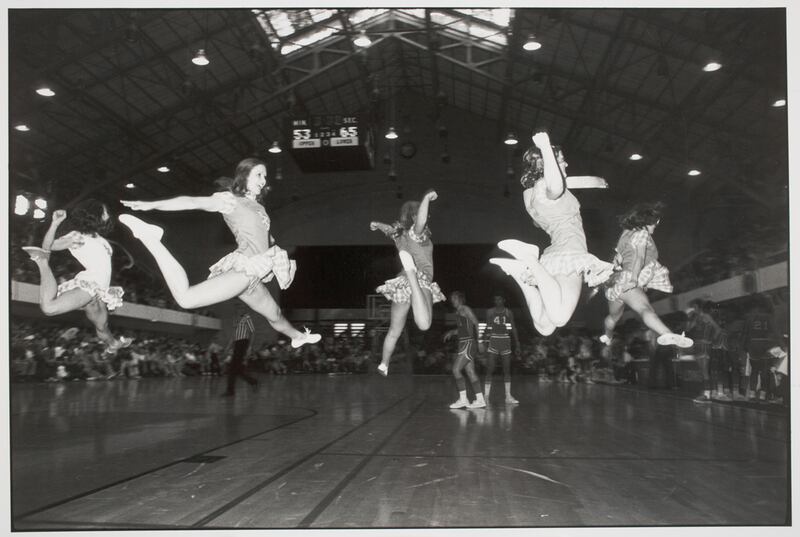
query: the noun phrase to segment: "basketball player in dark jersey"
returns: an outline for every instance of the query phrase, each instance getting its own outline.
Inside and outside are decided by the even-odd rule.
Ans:
[[[765,400],[769,385],[769,369],[772,358],[768,350],[778,344],[780,340],[777,336],[771,306],[765,297],[756,295],[752,297],[749,311],[745,317],[745,323],[743,337],[743,346],[748,358],[751,370],[749,379],[748,400],[753,401],[760,401],[759,392],[763,392],[762,396]]]
[[[505,404],[520,404],[511,394],[510,389],[511,382],[510,361],[512,352],[511,345],[511,338],[508,332],[509,325],[514,339],[517,357],[520,353],[520,345],[517,331],[512,312],[505,306],[505,299],[498,294],[494,298],[494,307],[488,310],[484,335],[488,332],[490,335],[488,349],[487,369],[484,384],[484,397],[488,400],[490,395],[492,375],[494,371],[496,357],[501,356],[505,390]]]
[[[475,372],[474,363],[475,352],[477,347],[477,334],[478,322],[472,310],[465,303],[465,296],[463,292],[455,291],[450,296],[451,302],[456,309],[457,328],[449,331],[445,335],[443,339],[447,340],[457,335],[459,339],[458,354],[452,369],[459,392],[459,399],[450,405],[450,409],[471,408],[485,408],[486,405],[478,377]],[[465,370],[474,390],[476,398],[471,404],[467,398],[466,383],[461,370]]]

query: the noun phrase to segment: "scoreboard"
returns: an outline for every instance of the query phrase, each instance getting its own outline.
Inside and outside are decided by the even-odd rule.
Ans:
[[[374,132],[358,115],[330,115],[313,115],[302,118],[293,118],[289,120],[289,138],[291,142],[291,152],[300,169],[305,172],[322,172],[335,171],[366,170],[374,168]]]

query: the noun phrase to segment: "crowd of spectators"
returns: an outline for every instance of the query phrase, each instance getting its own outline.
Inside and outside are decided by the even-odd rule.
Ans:
[[[735,240],[714,240],[693,259],[676,270],[672,270],[670,276],[676,293],[688,291],[704,285],[710,284],[783,261],[788,260],[788,233],[780,226],[755,223],[743,230]]]
[[[143,376],[176,376],[200,374],[203,370],[201,357],[205,355],[203,346],[195,342],[173,337],[142,332],[126,331],[124,335],[134,338],[134,342],[130,347],[112,355],[106,354],[104,345],[96,338],[93,330],[56,323],[14,320],[10,325],[10,363],[12,380],[30,381],[107,380],[123,377],[137,379]]]
[[[280,339],[276,342],[264,343],[256,352],[252,353],[250,363],[253,370],[266,372],[278,375],[283,375],[293,373],[364,373],[368,371],[371,355],[365,343],[363,338],[353,338],[347,335],[342,335],[337,337],[325,337],[318,345],[306,345],[298,349],[292,349],[288,341]]]
[[[52,382],[74,380],[98,381],[125,378],[194,376],[207,375],[223,376],[227,371],[231,350],[213,342],[207,345],[168,335],[129,331],[118,333],[134,339],[133,345],[113,355],[106,354],[104,347],[89,328],[71,326],[57,322],[17,320],[10,324],[11,354],[11,380]],[[286,340],[262,344],[258,349],[252,349],[247,358],[248,370],[279,375],[294,373],[315,373],[342,374],[367,372],[370,355],[361,338],[341,337],[326,337],[320,344],[293,349]]]

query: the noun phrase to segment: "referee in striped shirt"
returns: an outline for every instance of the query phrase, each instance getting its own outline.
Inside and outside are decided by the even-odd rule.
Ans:
[[[243,312],[237,323],[232,340],[233,348],[233,352],[231,361],[229,365],[228,374],[227,390],[221,396],[228,397],[235,395],[235,385],[237,376],[241,376],[254,390],[258,388],[258,381],[253,377],[248,375],[245,371],[244,358],[248,354],[250,347],[250,342],[254,332],[254,326],[252,320],[247,312]]]

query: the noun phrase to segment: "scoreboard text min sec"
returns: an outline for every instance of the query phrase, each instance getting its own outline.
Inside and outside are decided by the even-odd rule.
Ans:
[[[374,168],[374,136],[373,129],[357,115],[313,115],[306,118],[289,118],[289,137],[291,144],[291,152],[300,169],[304,172],[321,172],[367,170]]]

